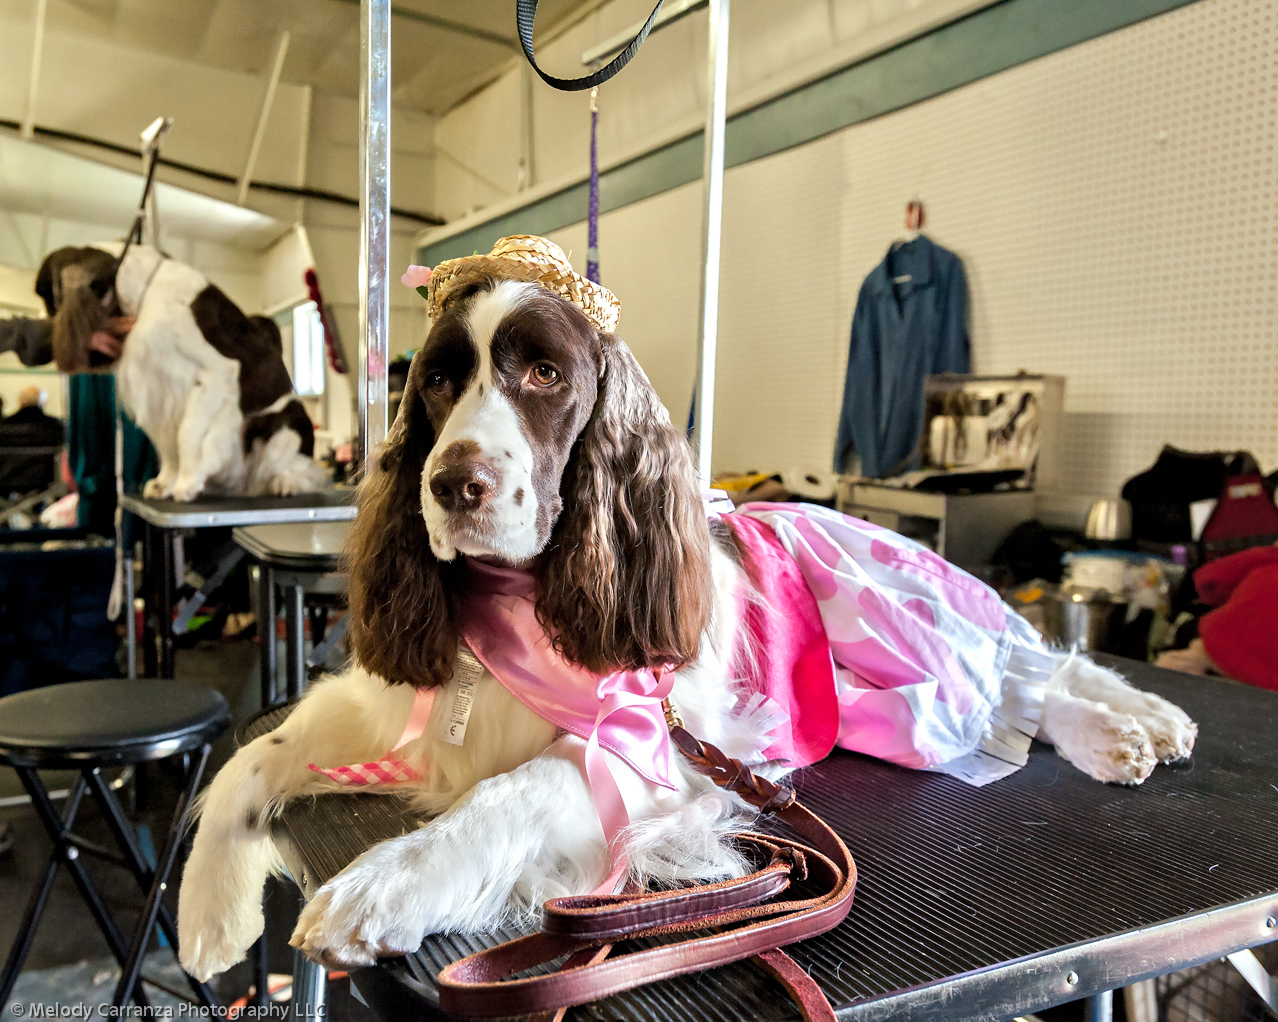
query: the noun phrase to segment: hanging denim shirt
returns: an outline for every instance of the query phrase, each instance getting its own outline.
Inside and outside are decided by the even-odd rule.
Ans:
[[[924,376],[943,372],[968,373],[970,365],[966,278],[960,257],[923,236],[891,250],[862,284],[853,318],[848,366],[834,458],[835,472],[843,472],[849,453],[860,455],[862,475],[877,478],[892,476],[917,466],[917,445],[923,424]]]

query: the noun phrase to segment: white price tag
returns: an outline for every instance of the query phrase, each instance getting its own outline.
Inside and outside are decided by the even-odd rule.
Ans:
[[[457,669],[444,694],[447,700],[448,710],[440,719],[439,726],[442,732],[439,736],[442,741],[458,746],[463,745],[469,718],[473,707],[475,688],[484,668],[468,649],[462,648],[458,652]]]

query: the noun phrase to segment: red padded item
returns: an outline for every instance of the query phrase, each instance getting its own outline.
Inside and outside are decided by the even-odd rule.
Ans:
[[[1199,633],[1208,654],[1221,671],[1231,678],[1278,692],[1278,547],[1262,547],[1243,551],[1202,567],[1194,575],[1195,586],[1206,603],[1219,605],[1199,621]]]
[[[1213,559],[1212,546],[1224,541],[1254,537],[1266,537],[1278,534],[1278,509],[1265,487],[1263,478],[1258,474],[1227,477],[1221,496],[1205,527],[1201,537],[1206,558]]]

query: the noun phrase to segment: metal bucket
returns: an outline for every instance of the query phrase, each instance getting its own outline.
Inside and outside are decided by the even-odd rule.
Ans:
[[[1076,645],[1082,651],[1116,652],[1126,619],[1128,607],[1126,601],[1114,601],[1103,590],[1090,594],[1066,590],[1043,599],[1045,637],[1065,647]]]

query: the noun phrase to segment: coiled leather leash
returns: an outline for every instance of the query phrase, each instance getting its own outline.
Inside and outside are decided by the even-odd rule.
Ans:
[[[695,768],[763,812],[777,817],[809,844],[754,832],[737,834],[736,839],[771,855],[767,866],[741,879],[666,891],[646,892],[629,889],[618,895],[560,898],[546,902],[542,931],[472,955],[446,966],[438,975],[441,1009],[461,1017],[498,1017],[533,1013],[538,1022],[561,1018],[566,1007],[590,1002],[640,985],[749,958],[782,983],[808,1022],[834,1022],[834,1012],[816,982],[779,948],[828,931],[845,918],[852,904],[857,875],[854,860],[844,843],[828,825],[798,801],[793,790],[756,775],[749,768],[687,732],[668,712],[671,740]],[[638,937],[708,930],[715,932],[609,958],[614,942]],[[821,893],[805,899],[769,901],[799,880],[814,880]],[[569,959],[558,972],[514,979],[506,978],[569,954]]]

